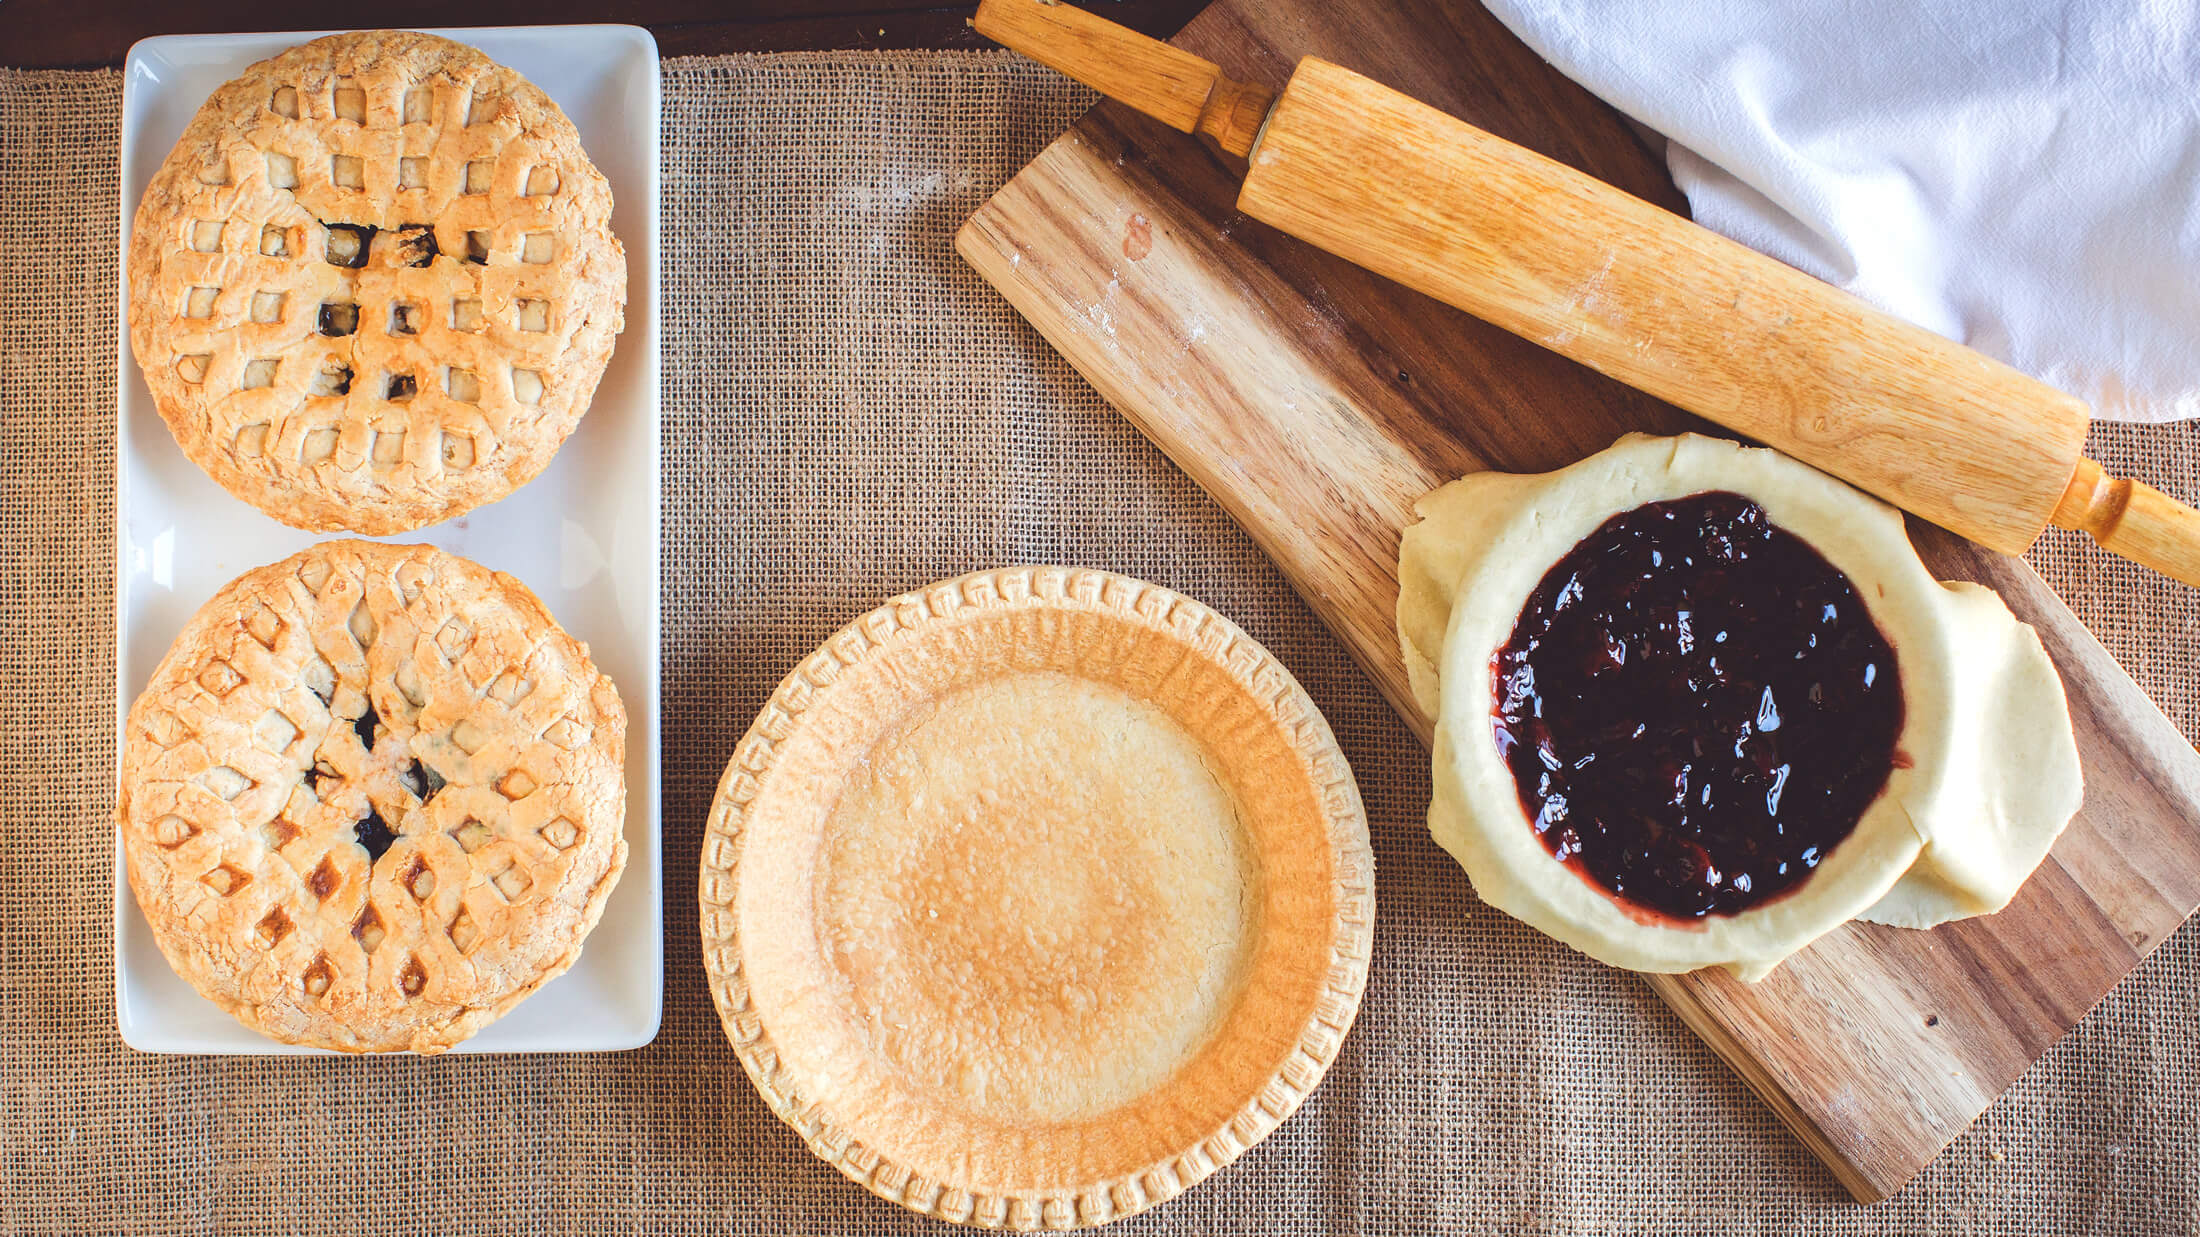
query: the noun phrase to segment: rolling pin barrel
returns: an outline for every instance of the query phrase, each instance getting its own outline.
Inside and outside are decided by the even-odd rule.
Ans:
[[[1879,311],[1829,285],[1571,168],[1482,131],[1346,69],[1310,57],[1300,64],[1269,120],[1238,201],[1242,211],[1708,419],[1772,445],[1995,549],[2020,553],[2044,530],[2081,456],[2089,419],[2082,402],[1954,342]]]

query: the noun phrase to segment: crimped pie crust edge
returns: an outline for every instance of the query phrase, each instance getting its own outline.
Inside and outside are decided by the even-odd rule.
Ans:
[[[1358,787],[1326,721],[1289,672],[1243,630],[1202,604],[1153,584],[1103,571],[1027,565],[976,572],[890,599],[832,636],[787,675],[734,751],[714,797],[703,841],[699,892],[704,963],[721,1022],[748,1074],[774,1112],[801,1135],[814,1153],[875,1194],[923,1214],[955,1223],[1016,1230],[1079,1228],[1111,1222],[1167,1201],[1232,1162],[1289,1117],[1320,1083],[1351,1025],[1367,978],[1374,914],[1373,855]],[[1052,607],[1096,609],[1179,643],[1225,672],[1266,708],[1300,763],[1321,809],[1332,862],[1332,932],[1321,991],[1286,1058],[1229,1119],[1193,1144],[1128,1173],[1062,1190],[979,1191],[928,1178],[884,1155],[807,1098],[751,1000],[735,914],[746,812],[789,736],[847,668],[892,652],[925,629],[991,610]]]

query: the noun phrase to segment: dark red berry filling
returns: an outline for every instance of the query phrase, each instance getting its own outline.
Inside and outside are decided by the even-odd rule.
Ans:
[[[1772,524],[1759,504],[1728,491],[1636,507],[1607,521],[1546,572],[1493,661],[1495,738],[1533,828],[1548,850],[1594,884],[1641,910],[1680,920],[1739,913],[1793,890],[1850,833],[1895,766],[1903,703],[1895,655],[1845,577],[1804,541]]]

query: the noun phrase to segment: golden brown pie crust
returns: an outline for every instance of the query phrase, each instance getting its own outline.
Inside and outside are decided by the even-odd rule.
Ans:
[[[232,493],[293,527],[383,535],[416,529],[499,499],[541,472],[588,408],[624,320],[625,256],[610,228],[612,194],[559,107],[519,74],[452,40],[408,31],[369,31],[320,38],[257,64],[210,96],[150,182],[136,214],[128,262],[130,344],[158,408],[184,453]],[[363,258],[350,254],[365,227]]]
[[[125,718],[117,812],[131,886],[161,949],[181,977],[248,1026],[283,1042],[340,1050],[440,1052],[465,1039],[572,965],[624,867],[624,712],[614,685],[519,581],[433,547],[327,542],[232,580],[189,621]]]
[[[700,888],[704,957],[725,1029],[761,1094],[820,1156],[879,1195],[943,1220],[1020,1229],[1101,1224],[1164,1201],[1233,1160],[1295,1110],[1335,1057],[1364,987],[1374,909],[1372,857],[1358,789],[1326,723],[1291,675],[1241,630],[1203,606],[1159,587],[1099,571],[1027,567],[976,573],[891,600],[831,638],[783,681],[731,758],[707,823]]]

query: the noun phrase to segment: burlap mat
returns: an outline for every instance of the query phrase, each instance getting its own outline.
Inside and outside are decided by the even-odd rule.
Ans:
[[[1100,566],[1168,583],[1234,616],[1298,673],[1336,728],[1364,788],[1379,854],[1382,912],[1367,1002],[1339,1063],[1308,1107],[1235,1167],[1121,1232],[2175,1232],[2200,1225],[2200,933],[2181,932],[1898,1199],[1861,1209],[1635,979],[1586,962],[1472,903],[1460,873],[1425,837],[1423,753],[1276,573],[1226,517],[1121,421],[949,249],[951,230],[1088,102],[1063,80],[1002,56],[893,53],[690,59],[664,68],[666,1016],[656,1044],[624,1055],[423,1060],[199,1059],[136,1055],[116,1038],[110,976],[113,387],[118,74],[0,73],[0,982],[0,1215],[10,1233],[890,1232],[928,1227],[823,1168],[761,1105],[721,1034],[701,979],[692,879],[705,807],[728,753],[779,676],[818,639],[884,594],[980,566],[1038,559]],[[2035,559],[2189,734],[2200,730],[2192,663],[2200,598],[2057,538]],[[2102,458],[2189,497],[2200,483],[2200,429],[2101,430]]]

